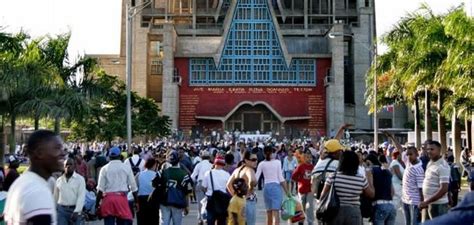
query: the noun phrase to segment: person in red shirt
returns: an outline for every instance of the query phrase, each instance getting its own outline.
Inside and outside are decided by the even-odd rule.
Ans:
[[[306,215],[306,220],[308,225],[313,225],[314,219],[314,197],[311,191],[311,173],[313,169],[312,158],[311,152],[308,150],[304,152],[304,162],[298,165],[294,171],[291,178],[298,183],[298,195],[301,202]],[[298,224],[303,225],[303,221]]]
[[[88,177],[87,164],[84,160],[80,152],[78,152],[75,156],[76,166],[76,170],[75,172],[79,174],[85,178],[87,181]]]

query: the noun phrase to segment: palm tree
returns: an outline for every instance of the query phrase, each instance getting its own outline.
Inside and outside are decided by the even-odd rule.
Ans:
[[[74,117],[79,116],[83,113],[87,105],[85,100],[85,96],[81,89],[85,87],[78,86],[77,78],[78,68],[86,65],[84,60],[79,60],[77,63],[70,65],[67,50],[70,38],[70,34],[64,34],[53,37],[48,37],[47,40],[42,49],[44,59],[46,60],[53,69],[51,76],[59,76],[63,83],[63,85],[56,87],[50,94],[49,98],[50,102],[48,103],[49,107],[48,115],[55,119],[54,129],[56,133],[60,134],[60,123],[62,118],[66,118],[70,119]],[[39,112],[43,112],[40,109]]]
[[[438,125],[439,138],[444,150],[446,149],[445,126],[445,115],[452,115],[452,110],[457,109],[458,115],[465,115],[464,119],[472,116],[472,86],[473,45],[472,32],[467,32],[473,29],[472,18],[467,17],[460,7],[445,15],[435,15],[425,4],[420,9],[414,13],[409,14],[398,23],[391,31],[384,35],[383,40],[389,47],[389,52],[379,58],[383,60],[386,55],[388,59],[384,66],[377,68],[379,74],[390,74],[388,81],[394,85],[381,88],[385,98],[395,98],[391,101],[397,101],[399,94],[405,103],[414,103],[415,113],[415,130],[418,148],[420,146],[419,121],[419,100],[421,92],[425,92],[425,126],[427,138],[431,138],[431,95],[436,94],[438,99],[437,103]],[[372,94],[368,91],[368,97]],[[369,77],[368,82],[372,82]]]
[[[16,120],[19,116],[25,116],[28,112],[23,110],[21,106],[26,101],[35,97],[39,90],[49,86],[56,80],[54,79],[47,79],[45,75],[49,72],[49,68],[41,59],[39,44],[39,41],[35,40],[28,43],[25,39],[21,39],[22,45],[21,43],[22,48],[18,48],[13,51],[6,51],[1,54],[0,71],[0,83],[5,84],[2,91],[6,97],[3,106],[4,115],[8,115],[10,119],[10,153],[14,152],[16,144],[15,140]]]
[[[473,74],[474,68],[474,37],[471,31],[474,29],[474,19],[468,16],[460,6],[451,11],[443,20],[444,30],[447,36],[452,40],[449,47],[446,59],[439,69],[446,75],[441,79],[435,80],[435,83],[450,83],[449,91],[452,93],[446,99],[443,111],[445,115],[452,115],[454,125],[458,124],[458,120],[464,118],[467,120],[472,119],[472,115],[474,107],[474,92],[472,87],[474,87],[474,78]],[[460,150],[460,146],[456,145],[454,151],[457,161],[459,160]],[[453,139],[455,144],[460,143],[460,135],[456,135]],[[459,130],[457,126],[452,126],[457,129],[453,133],[457,134]],[[472,135],[474,131],[471,127],[471,131],[465,130]]]

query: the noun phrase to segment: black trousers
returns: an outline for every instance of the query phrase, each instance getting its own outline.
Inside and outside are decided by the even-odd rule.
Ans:
[[[137,224],[140,225],[158,225],[159,223],[159,209],[149,202],[148,201],[148,197],[150,196],[138,196],[138,199],[139,209],[136,214],[137,218]]]

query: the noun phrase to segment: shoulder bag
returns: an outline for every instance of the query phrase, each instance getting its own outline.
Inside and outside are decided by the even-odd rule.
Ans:
[[[316,215],[318,219],[319,220],[323,221],[327,221],[335,217],[339,211],[340,205],[339,197],[338,196],[335,189],[335,184],[336,180],[337,172],[336,172],[333,178],[333,181],[327,194],[321,198],[316,210]]]
[[[212,174],[212,170],[210,171],[210,175],[212,190],[212,194],[208,199],[207,205],[206,208],[207,211],[211,211],[217,215],[222,216],[226,216],[227,214],[227,210],[231,197],[230,195],[225,192],[223,192],[219,190],[214,190],[214,186]]]

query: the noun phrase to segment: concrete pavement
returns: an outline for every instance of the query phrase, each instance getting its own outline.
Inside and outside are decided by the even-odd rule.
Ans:
[[[263,199],[263,191],[259,191],[257,192],[258,196],[257,207],[256,207],[258,211],[257,214],[257,225],[266,225],[266,214],[265,207]],[[186,216],[183,219],[183,225],[196,225],[198,224],[197,215],[197,204],[191,204],[190,207],[190,213]],[[396,225],[402,225],[404,224],[403,219],[403,212],[400,210],[397,211],[397,216]],[[93,222],[89,222],[85,224],[89,225],[103,225],[103,221],[95,221]],[[285,221],[281,221],[281,225],[290,224]],[[365,220],[364,225],[368,225],[372,224],[366,221]],[[136,224],[136,221],[134,221],[134,224]]]

